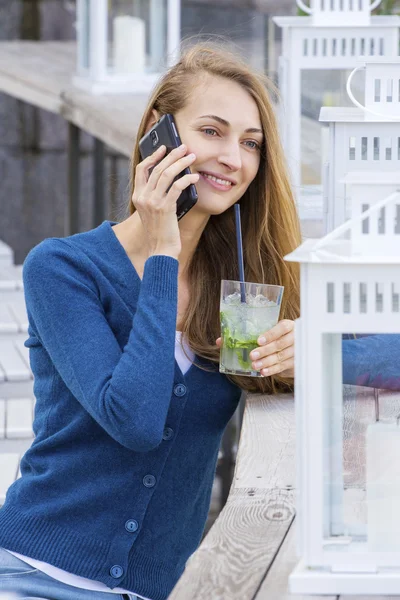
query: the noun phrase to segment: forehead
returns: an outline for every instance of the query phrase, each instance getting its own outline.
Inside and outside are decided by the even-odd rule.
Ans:
[[[246,90],[239,84],[226,78],[207,76],[204,80],[198,83],[194,88],[188,103],[184,110],[192,118],[200,117],[201,115],[216,114],[230,122],[233,127],[240,125],[243,129],[250,127],[257,127],[262,128],[259,112],[256,102]]]

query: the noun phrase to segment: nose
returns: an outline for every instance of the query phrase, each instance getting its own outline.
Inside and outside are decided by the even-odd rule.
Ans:
[[[229,143],[224,146],[220,153],[218,158],[218,162],[228,167],[231,171],[236,171],[240,169],[242,165],[242,161],[240,151],[240,147],[235,143]]]

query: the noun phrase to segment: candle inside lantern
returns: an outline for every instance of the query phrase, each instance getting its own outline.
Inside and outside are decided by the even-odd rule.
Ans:
[[[115,73],[143,73],[145,68],[145,22],[141,19],[129,16],[119,16],[114,18],[113,25],[113,64]]]
[[[366,437],[366,479],[368,526],[368,544],[370,551],[400,551],[400,455],[400,425],[377,422],[367,427]]]

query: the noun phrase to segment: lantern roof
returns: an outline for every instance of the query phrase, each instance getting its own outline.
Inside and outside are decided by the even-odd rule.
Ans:
[[[367,251],[356,248],[352,242],[352,233],[366,219],[382,209],[400,203],[400,173],[387,172],[349,172],[341,181],[346,184],[359,185],[374,185],[382,187],[382,185],[399,185],[399,190],[385,197],[363,213],[347,221],[325,236],[319,239],[309,239],[304,242],[294,251],[283,258],[289,262],[307,263],[356,264],[400,264],[400,235],[387,234],[382,234],[382,239],[385,235],[389,235],[394,238],[394,242],[390,247],[389,251],[377,254],[370,253],[369,249],[373,250],[374,245],[370,244]]]
[[[320,122],[360,122],[364,123],[366,122],[370,122],[365,115],[365,111],[359,108],[355,107],[321,107],[319,119]],[[387,120],[383,118],[379,122],[385,123],[388,122],[392,122],[394,124],[392,120],[388,116]]]
[[[379,171],[349,171],[343,178],[339,180],[342,183],[348,184],[369,185],[400,185],[400,171],[387,172]]]
[[[280,17],[273,17],[273,22],[278,26],[284,28],[301,28],[305,27],[321,29],[332,28],[343,28],[343,23],[337,25],[333,24],[328,26],[324,25],[316,25],[314,22],[313,17],[297,16],[286,16]],[[400,17],[396,15],[377,15],[375,16],[371,16],[369,25],[362,26],[350,26],[357,29],[368,29],[374,26],[381,27],[391,27],[400,25]]]

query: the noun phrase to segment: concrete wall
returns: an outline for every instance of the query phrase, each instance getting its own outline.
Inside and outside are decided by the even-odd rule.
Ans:
[[[67,150],[68,128],[66,122],[60,117],[0,93],[0,238],[14,249],[16,264],[21,263],[30,249],[46,237],[65,235],[65,220],[68,198],[67,165]],[[214,33],[226,35],[242,48],[245,55],[255,66],[263,69],[265,65],[263,58],[267,32],[266,12],[272,10],[273,14],[289,14],[293,12],[294,0],[214,0],[183,0],[182,23],[183,36]],[[75,39],[74,16],[71,10],[74,3],[70,0],[0,0],[0,40],[28,39],[35,40],[64,40]],[[106,193],[109,199],[110,212],[107,218],[119,220],[127,203],[128,160],[107,149],[107,158],[105,168]],[[93,184],[92,163],[93,139],[88,134],[82,134],[81,193],[80,217],[83,231],[92,228],[92,194]]]

